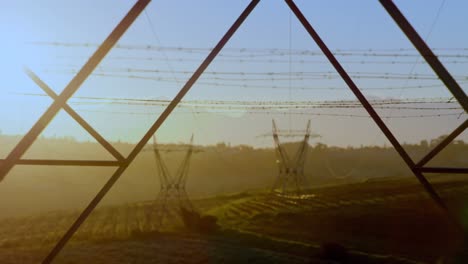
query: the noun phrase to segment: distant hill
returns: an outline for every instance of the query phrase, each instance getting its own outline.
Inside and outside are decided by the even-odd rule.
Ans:
[[[83,208],[103,185],[115,169],[111,168],[16,166],[0,185],[0,217],[23,215],[46,210]],[[212,146],[197,146],[197,151],[192,158],[187,186],[188,194],[196,197],[254,189],[270,188],[277,175],[276,159],[274,148],[255,148],[246,145],[232,146],[220,143]],[[358,181],[383,177],[411,176],[411,172],[391,147],[371,147],[349,148],[329,147],[320,143],[311,147],[308,153],[305,171],[312,186],[331,182]],[[159,189],[158,177],[151,148],[149,145],[137,158],[103,201],[105,205],[154,199]],[[79,142],[71,138],[40,138],[26,154],[24,158],[61,159],[113,159],[99,144],[89,142]],[[440,154],[430,165],[468,166],[468,144],[462,141],[456,141]],[[443,137],[422,144],[404,146],[416,161]],[[171,171],[175,171],[182,158],[183,151],[162,151],[163,158]],[[5,157],[21,137],[2,135],[0,139],[0,157]],[[133,145],[128,143],[114,142],[114,146],[125,155],[131,151]],[[176,144],[161,145],[161,149],[180,149],[184,147]],[[284,145],[287,151],[293,153],[297,143],[289,143]]]

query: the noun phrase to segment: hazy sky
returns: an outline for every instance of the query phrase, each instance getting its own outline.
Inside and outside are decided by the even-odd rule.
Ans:
[[[73,71],[79,69],[97,47],[92,45],[88,47],[43,45],[32,44],[36,42],[101,43],[135,2],[122,0],[78,1],[49,0],[35,1],[2,1],[0,10],[1,54],[0,68],[3,77],[0,89],[0,128],[3,133],[24,134],[52,101],[46,98],[20,95],[16,93],[41,93],[40,89],[22,72],[22,65],[27,65],[57,92],[61,91],[73,76]],[[88,96],[134,98],[172,98],[207,54],[250,1],[212,0],[154,0],[118,44],[138,46],[149,45],[167,47],[161,50],[129,49],[113,49],[96,72],[112,70],[121,75],[131,75],[125,69],[150,69],[155,72],[133,74],[160,80],[91,76],[75,96]],[[238,49],[255,50],[259,53],[274,49],[319,51],[316,46],[282,0],[263,0],[228,44],[223,56],[216,59],[199,81],[187,95],[186,100],[247,100],[256,101],[299,100],[314,101],[355,99],[340,78],[299,79],[290,76],[295,72],[335,73],[323,56],[299,55],[285,55],[248,57]],[[320,141],[333,145],[382,144],[386,142],[370,119],[362,118],[273,114],[252,115],[239,113],[223,114],[197,114],[188,109],[178,109],[158,133],[162,141],[186,141],[193,131],[197,143],[204,144],[226,141],[238,144],[271,145],[271,138],[255,138],[260,134],[270,131],[272,118],[277,119],[281,128],[303,129],[307,119],[311,119],[313,130],[323,136]],[[382,52],[415,54],[410,43],[376,0],[298,0],[297,4],[331,49],[355,52]],[[468,54],[467,16],[468,2],[463,0],[401,0],[395,2],[431,47],[441,49],[435,53],[453,55],[442,60],[466,91],[467,59],[455,56]],[[72,104],[80,100],[72,100],[71,105],[109,140],[137,141],[161,111],[159,107],[137,106]],[[370,98],[392,98],[397,99],[451,97],[438,80],[393,80],[360,78],[354,80]],[[337,56],[350,73],[432,74],[429,68],[417,57],[401,57]],[[402,141],[415,142],[447,133],[468,117],[466,115],[416,119],[388,119],[389,126]],[[73,136],[83,140],[90,138],[62,112],[45,132],[46,136]],[[256,72],[286,72],[286,80],[249,80],[238,73],[236,81],[215,81],[217,72],[251,73]],[[362,110],[319,110],[315,114],[365,114]],[[386,110],[383,115],[413,115],[422,113],[413,111]],[[429,85],[436,87],[420,89],[404,88]],[[400,89],[371,90],[385,87],[395,87]],[[278,86],[292,89],[274,89],[269,87]],[[172,49],[177,47],[190,48],[184,50]],[[214,85],[215,82],[234,85]],[[338,89],[315,89],[329,87]],[[303,86],[310,89],[295,89]],[[310,63],[299,63],[303,59]],[[267,60],[283,61],[273,63]]]

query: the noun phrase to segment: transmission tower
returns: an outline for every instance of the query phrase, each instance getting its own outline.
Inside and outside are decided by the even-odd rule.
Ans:
[[[187,180],[191,157],[193,153],[193,134],[192,136],[186,153],[174,177],[171,176],[165,163],[161,156],[155,136],[153,134],[153,151],[157,168],[157,174],[159,175],[160,187],[159,193],[158,193],[149,213],[147,216],[149,221],[155,220],[159,228],[166,223],[173,220],[180,219],[181,211],[184,210],[190,212],[195,212],[194,208],[188,196],[185,188]]]
[[[303,140],[300,143],[299,147],[296,152],[295,156],[291,159],[284,147],[280,142],[279,137],[280,134],[287,136],[296,136],[299,134],[282,134],[277,128],[275,121],[272,119],[273,135],[272,133],[275,145],[275,149],[279,171],[277,179],[272,189],[273,192],[279,192],[283,194],[292,193],[301,194],[303,187],[307,185],[307,181],[304,172],[304,168],[308,147],[308,143],[310,136],[310,120],[308,121]]]

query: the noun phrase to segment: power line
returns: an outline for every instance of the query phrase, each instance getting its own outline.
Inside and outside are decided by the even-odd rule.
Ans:
[[[232,100],[228,101],[224,100],[185,100],[180,102],[183,105],[246,105],[254,106],[263,105],[272,105],[276,106],[281,105],[316,105],[320,106],[327,105],[351,105],[360,106],[361,104],[355,100],[335,100],[313,101],[264,101],[252,100],[248,101],[236,100]],[[447,97],[435,97],[431,98],[420,98],[398,99],[376,99],[370,100],[368,101],[374,105],[384,105],[415,104],[457,104],[457,102],[451,100]],[[132,98],[114,97],[103,97],[81,96],[74,96],[72,100],[90,100],[97,101],[118,102],[122,101],[132,103],[153,103],[165,105],[171,102],[171,100],[161,99]],[[13,94],[25,96],[35,96],[48,97],[48,94],[38,93],[15,93]]]
[[[206,114],[238,114],[261,115],[288,115],[290,112],[278,112],[268,111],[254,112],[250,111],[240,112],[236,112],[228,111],[230,112],[202,111],[194,111],[192,112],[175,112],[175,114],[199,114],[197,115]],[[458,116],[461,114],[458,112],[456,113],[432,114],[410,115],[402,115],[382,116],[389,119],[396,119],[419,118],[430,118],[439,117]],[[294,115],[316,116],[333,117],[338,117],[361,118],[371,118],[367,115],[345,114],[322,113],[302,112],[292,112],[290,113]],[[134,115],[150,116],[155,115],[147,112],[118,111],[108,111],[96,110],[80,109],[77,111],[84,112],[95,113],[110,114],[121,115],[119,114]]]
[[[288,76],[283,72],[222,72],[210,71],[203,74],[208,76],[202,76],[201,79],[205,80],[228,81],[246,82],[275,81],[289,81],[288,77],[279,78],[274,76]],[[410,75],[398,73],[393,73],[385,72],[381,73],[363,72],[350,73],[350,76],[355,79],[373,79],[396,80],[440,80],[437,76],[429,74],[414,74]],[[297,72],[293,74],[295,81],[315,80],[332,79],[338,79],[341,77],[337,74],[332,72]],[[128,74],[121,74],[107,73],[101,69],[97,69],[92,75],[96,76],[105,77],[130,78],[153,80],[159,81],[174,82],[172,78],[162,77],[143,76]],[[123,69],[123,73],[168,73],[167,71],[154,69],[130,69]],[[56,71],[46,70],[44,72],[48,72],[70,74],[76,74],[75,70]],[[468,76],[454,76],[455,78],[464,82],[468,81]],[[191,71],[176,71],[174,73],[191,75]],[[246,78],[242,76],[271,76],[273,77],[252,77]],[[236,76],[240,76],[239,78],[229,77],[225,77],[222,75]]]
[[[214,82],[198,81],[197,84],[206,86],[221,87],[243,88],[254,89],[289,89],[288,86],[277,85],[273,84],[269,85],[255,84],[236,83]],[[136,75],[127,74],[129,75],[109,74],[96,73],[94,76],[109,78],[117,78],[138,79],[150,81],[169,82],[174,82],[173,80],[165,78]],[[398,90],[403,88],[406,89],[428,89],[438,87],[445,87],[441,84],[434,84],[432,85],[423,85],[403,86],[405,87],[398,86],[376,87],[362,87],[361,90]],[[350,89],[346,87],[321,87],[299,86],[293,86],[292,89],[301,90],[337,90],[341,91]],[[460,81],[460,83],[467,83],[468,81]]]
[[[346,104],[338,105],[281,105],[253,106],[229,105],[193,105],[181,104],[178,108],[183,108],[226,109],[316,109],[330,109],[335,108],[339,109],[358,108],[362,108],[362,105],[344,105]],[[120,105],[143,106],[167,106],[167,103],[159,103],[137,102],[119,102],[111,101],[109,102],[72,102],[72,104],[79,105]],[[389,106],[375,105],[374,108],[379,109],[386,109],[409,110],[461,110],[461,107],[423,107],[401,106]]]
[[[325,109],[361,109],[362,105],[355,101],[328,101],[316,102],[304,101],[300,102],[296,101],[241,101],[201,100],[194,100],[190,101],[184,101],[179,104],[177,108],[183,108],[209,110],[243,110],[247,111],[288,110]],[[447,101],[446,98],[419,98],[407,100],[375,100],[370,102],[378,109],[431,111],[435,110],[442,111],[461,110],[461,106],[445,106],[446,105],[455,104],[455,102]],[[113,105],[165,107],[171,102],[168,100],[147,99],[127,98],[82,97],[77,97],[69,104],[80,105]],[[47,96],[43,94],[22,94],[20,95],[41,96]],[[440,104],[437,106],[421,106],[421,104]],[[411,104],[416,104],[416,106],[411,106]],[[444,104],[444,107],[439,105]]]
[[[276,55],[274,56],[305,55],[310,56],[323,55],[322,51],[307,50],[303,49],[301,50],[297,49],[293,50],[286,49],[264,48],[225,48],[219,56],[232,56],[225,53],[239,53],[243,56],[261,56]],[[414,51],[413,48],[378,49],[369,49],[338,49],[334,50],[334,55],[341,56],[358,56],[409,57],[416,57],[421,55],[415,53],[397,53],[402,52]],[[205,53],[210,52],[212,48],[179,47],[147,45],[130,45],[118,44],[114,47],[117,49],[138,50],[148,50],[177,52],[192,53]],[[76,43],[54,42],[38,42],[28,42],[28,44],[40,46],[82,47],[87,48],[99,46],[95,43]],[[433,51],[458,52],[463,52],[468,51],[468,48],[434,48]],[[439,54],[438,57],[468,58],[468,54]],[[249,53],[258,53],[256,54],[247,54]]]
[[[181,57],[164,58],[147,56],[146,57],[138,56],[110,56],[105,59],[108,60],[116,60],[139,61],[147,61],[151,62],[156,61],[187,62],[200,62],[200,59],[187,58]],[[227,58],[222,59],[218,59],[217,61],[243,64],[244,63],[266,63],[289,64],[289,59],[245,59]],[[406,64],[413,64],[415,61],[401,60],[341,60],[340,63],[351,64],[381,64],[385,65]],[[292,59],[291,62],[293,64],[329,64],[329,62],[325,60],[320,60]],[[448,60],[446,59],[442,61],[446,64],[467,64],[468,60]],[[85,58],[85,56],[56,56],[56,58],[63,59]],[[415,63],[421,64],[427,63],[423,61],[418,61]]]
[[[260,72],[226,71],[207,71],[203,73],[206,75],[227,75],[234,76],[238,75],[243,76],[291,76],[289,75],[298,76],[327,76],[335,73],[335,71],[306,72],[302,71],[266,71]],[[100,72],[108,72],[151,73],[160,73],[165,74],[169,73],[186,74],[192,74],[192,71],[170,71],[157,69],[133,68],[121,68],[103,67],[99,67],[97,70]],[[358,75],[381,76],[387,76],[391,78],[396,77],[420,78],[429,77],[437,77],[432,74],[410,74],[394,72],[369,72],[361,71],[353,72],[349,71],[350,74]],[[457,76],[457,78],[468,78],[468,76]],[[77,70],[72,68],[66,70],[73,71]]]

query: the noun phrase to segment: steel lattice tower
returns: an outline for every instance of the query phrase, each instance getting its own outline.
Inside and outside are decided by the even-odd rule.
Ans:
[[[273,136],[275,146],[275,150],[279,172],[276,182],[273,186],[272,191],[278,191],[284,194],[294,192],[299,195],[308,183],[304,173],[304,167],[309,144],[308,143],[310,136],[310,120],[308,121],[303,140],[300,143],[299,147],[296,152],[295,156],[291,159],[284,147],[280,142],[279,137],[280,132],[279,131],[274,120],[272,120]]]
[[[181,210],[184,209],[193,213],[194,208],[188,196],[185,188],[187,180],[191,157],[193,153],[193,134],[192,136],[187,151],[174,177],[171,176],[165,163],[161,156],[155,136],[153,136],[153,151],[157,168],[157,173],[159,177],[160,185],[160,189],[152,206],[149,212],[147,212],[148,221],[156,220],[159,228],[167,222],[176,219],[180,219]]]

